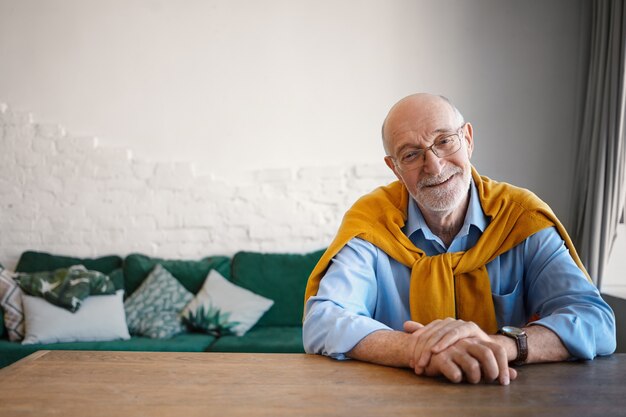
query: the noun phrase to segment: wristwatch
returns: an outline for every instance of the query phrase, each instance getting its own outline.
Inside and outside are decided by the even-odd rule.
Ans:
[[[517,355],[516,359],[512,363],[515,365],[520,365],[524,364],[528,356],[528,352],[527,335],[523,329],[517,327],[509,326],[503,326],[498,332],[508,337],[512,338],[516,341],[517,349]]]

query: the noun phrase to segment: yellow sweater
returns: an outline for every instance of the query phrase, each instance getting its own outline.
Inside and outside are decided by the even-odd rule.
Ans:
[[[316,266],[309,278],[305,294],[305,301],[317,294],[320,282],[334,256],[353,238],[358,237],[373,244],[397,261],[411,269],[411,276],[409,300],[412,320],[425,324],[437,319],[452,317],[475,322],[487,333],[497,332],[497,325],[486,264],[522,242],[528,237],[545,228],[555,226],[566,244],[574,260],[589,280],[588,275],[565,229],[548,206],[530,191],[494,181],[477,173],[472,166],[472,174],[484,213],[490,218],[490,222],[475,246],[464,252],[446,253],[434,256],[426,256],[424,252],[415,246],[401,230],[406,221],[409,195],[403,184],[397,181],[385,187],[380,187],[357,201],[345,215],[337,235]]]

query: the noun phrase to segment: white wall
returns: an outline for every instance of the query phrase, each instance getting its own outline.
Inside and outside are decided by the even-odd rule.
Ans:
[[[231,255],[239,250],[298,252],[316,250],[328,245],[346,209],[363,193],[392,180],[390,171],[379,164],[344,167],[305,167],[298,169],[264,169],[251,172],[248,178],[237,183],[226,182],[207,175],[198,175],[189,163],[142,161],[132,157],[126,149],[101,146],[95,138],[76,137],[59,126],[36,122],[31,114],[16,111],[0,103],[0,149],[11,150],[0,154],[0,201],[3,211],[0,220],[0,253],[5,267],[12,268],[23,250],[32,249],[83,257],[136,252],[162,257],[197,258],[218,254]]]
[[[339,170],[382,163],[379,127],[391,103],[416,90],[443,93],[455,102],[475,128],[476,151],[473,160],[481,173],[530,188],[546,200],[568,224],[572,162],[585,61],[588,1],[438,0],[249,1],[81,0],[0,0],[0,97],[10,108],[34,112],[37,121],[65,126],[70,136],[98,136],[100,148],[131,149],[136,160],[167,164],[178,160],[194,163],[198,174],[237,188],[249,183],[254,173],[291,172],[297,180],[301,167],[335,167]],[[24,238],[18,243],[2,235],[0,241],[0,262],[11,262],[20,250],[42,245],[51,250],[50,243]],[[313,240],[321,244],[336,226],[337,213]],[[264,250],[289,250],[290,243],[278,240],[263,246]],[[249,231],[234,240],[232,246],[249,246]],[[2,217],[15,216],[15,206],[2,205]],[[88,251],[97,254],[105,250],[97,245]],[[242,212],[242,223],[254,214]],[[199,209],[208,202],[198,201]]]

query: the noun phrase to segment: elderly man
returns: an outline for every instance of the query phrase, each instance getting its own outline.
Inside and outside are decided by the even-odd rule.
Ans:
[[[472,126],[446,98],[427,94],[415,94],[405,98],[392,107],[383,125],[383,140],[386,164],[400,180],[360,198],[346,214],[336,237],[314,270],[307,285],[303,337],[305,350],[339,359],[351,358],[391,366],[412,367],[417,375],[444,376],[454,382],[496,381],[506,385],[518,375],[511,366],[528,363],[592,358],[613,353],[616,344],[614,315],[591,282],[565,230],[548,206],[529,191],[480,176],[470,163],[474,147]]]

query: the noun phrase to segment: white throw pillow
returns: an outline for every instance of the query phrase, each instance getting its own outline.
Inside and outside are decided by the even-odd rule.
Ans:
[[[41,298],[23,294],[22,298],[25,320],[25,336],[22,344],[29,344],[88,341],[128,340],[130,337],[126,323],[123,301],[124,290],[118,290],[115,294],[90,296],[86,298],[78,311],[73,313],[63,308],[56,306]]]
[[[184,309],[182,315],[191,326],[204,331],[218,333],[223,335],[231,332],[238,336],[243,336],[263,315],[275,302],[236,285],[227,280],[216,270],[211,270],[204,283],[202,288],[191,302]]]

